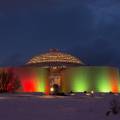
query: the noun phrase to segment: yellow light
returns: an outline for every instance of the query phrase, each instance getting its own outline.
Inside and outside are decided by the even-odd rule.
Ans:
[[[91,94],[94,94],[94,91],[91,91]]]
[[[50,91],[53,92],[54,90],[53,86],[52,88],[51,86]]]

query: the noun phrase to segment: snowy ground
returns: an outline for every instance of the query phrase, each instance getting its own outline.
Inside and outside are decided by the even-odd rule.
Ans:
[[[64,96],[66,97],[60,96],[43,96],[31,94],[1,94],[0,97],[0,120],[120,120],[120,113],[116,115],[112,114],[111,114],[108,116],[106,116],[106,112],[109,111],[110,105],[110,101],[114,100],[112,99],[117,99],[119,102],[120,96],[120,95],[116,95],[104,94],[106,95],[97,94],[94,96],[89,96],[81,94],[80,94],[73,96]]]

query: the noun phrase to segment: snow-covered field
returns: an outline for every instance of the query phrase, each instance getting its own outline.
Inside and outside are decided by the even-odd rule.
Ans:
[[[100,94],[96,94],[93,96],[88,96],[84,94],[79,94],[72,96],[41,96],[38,94],[34,95],[30,94],[1,94],[0,97],[0,120],[120,120],[120,113],[115,115],[111,113],[109,116],[106,116],[106,112],[110,110],[110,102],[114,99],[118,100],[119,102],[120,96],[120,95]]]

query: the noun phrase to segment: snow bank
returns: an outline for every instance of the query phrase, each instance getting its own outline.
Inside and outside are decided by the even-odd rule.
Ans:
[[[31,94],[1,94],[0,97],[0,120],[119,120],[120,118],[120,113],[116,115],[112,114],[111,114],[108,116],[106,116],[106,112],[109,110],[110,106],[110,101],[114,99],[120,100],[120,96],[118,95],[111,95],[107,94],[103,95],[102,94],[100,95],[88,96],[84,94],[79,94],[72,96],[42,96],[38,94],[35,95]]]

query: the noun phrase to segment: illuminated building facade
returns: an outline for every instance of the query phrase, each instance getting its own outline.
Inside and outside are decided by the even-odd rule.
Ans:
[[[88,91],[88,92],[92,91],[99,92],[120,92],[119,69],[111,67],[85,66],[85,64],[78,58],[66,53],[61,52],[56,49],[51,49],[49,52],[35,56],[28,61],[25,66],[17,68],[13,68],[13,72],[17,75],[21,82],[21,88],[17,91],[24,92],[43,92],[48,94],[54,91],[56,86],[58,88],[58,92],[81,92]]]

